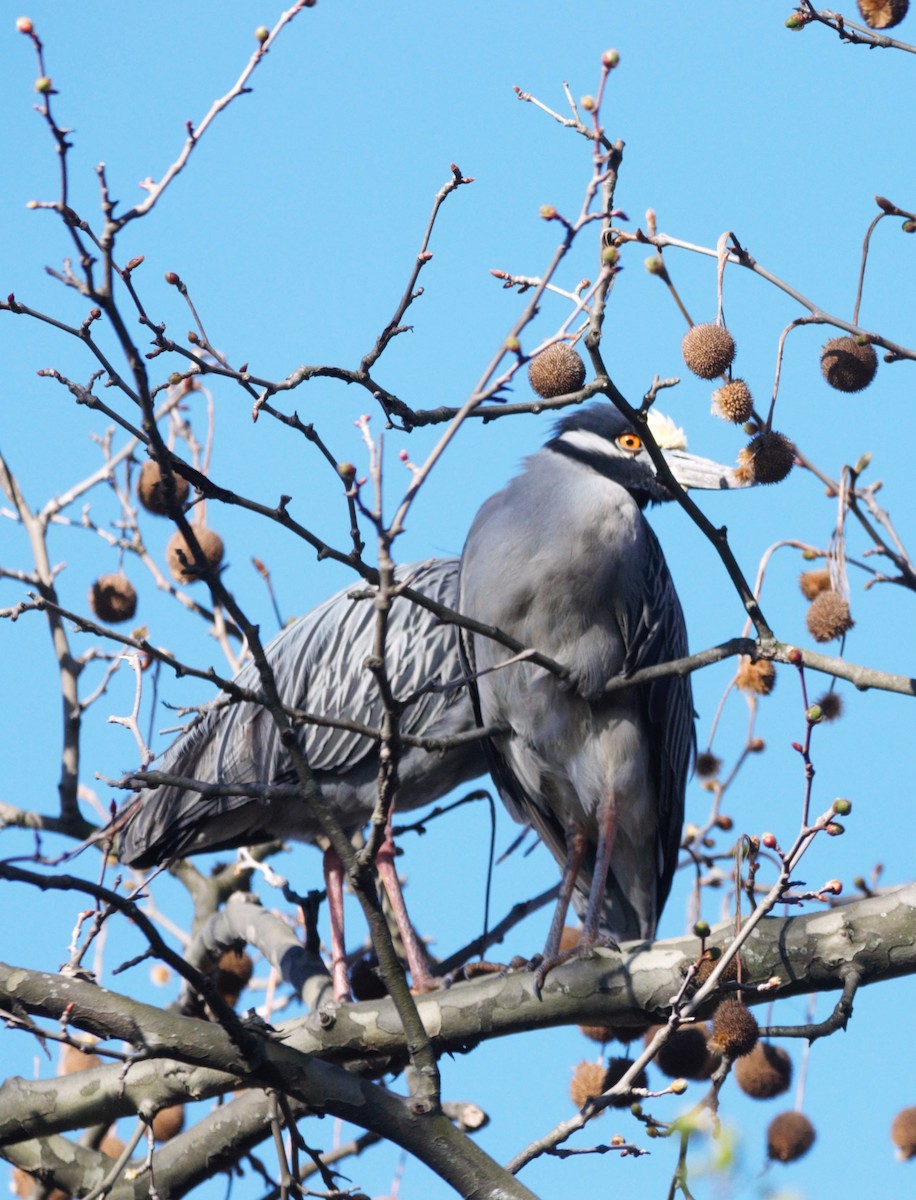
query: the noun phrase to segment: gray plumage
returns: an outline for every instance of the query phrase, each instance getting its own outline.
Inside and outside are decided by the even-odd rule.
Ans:
[[[289,705],[323,718],[351,720],[378,729],[384,711],[375,681],[362,664],[373,651],[376,611],[372,599],[354,600],[343,590],[284,630],[266,649],[281,699]],[[148,867],[174,857],[209,850],[222,850],[276,838],[317,841],[322,831],[303,799],[261,800],[246,796],[205,796],[177,786],[163,786],[142,794],[120,837],[119,857],[130,866]],[[295,772],[268,711],[253,703],[226,704],[224,696],[153,765],[158,771],[215,784],[296,784]],[[316,781],[347,832],[355,831],[368,821],[377,799],[378,742],[347,730],[300,723],[297,734]],[[399,596],[391,608],[387,642],[388,667],[394,695],[402,699],[430,682],[453,683],[463,678],[455,626],[440,624],[433,613]],[[409,810],[437,800],[449,790],[488,771],[483,743],[473,741],[443,753],[405,746],[399,768],[398,811]],[[427,693],[405,711],[401,724],[402,734],[443,739],[475,728],[474,714],[466,687]],[[433,600],[452,607],[456,601],[458,560],[442,559],[400,568],[396,576]],[[249,663],[236,678],[241,686],[260,691],[257,669]]]
[[[471,667],[477,672],[481,720],[507,727],[511,733],[495,738],[496,780],[506,805],[517,820],[531,824],[566,871],[575,872],[574,906],[585,915],[587,938],[607,933],[620,940],[653,937],[675,870],[684,809],[684,794],[694,748],[694,717],[689,677],[672,676],[604,696],[607,681],[687,654],[687,638],[682,610],[662,550],[642,511],[648,503],[672,498],[658,477],[635,429],[607,402],[564,416],[544,449],[527,459],[521,473],[482,506],[467,537],[461,567],[460,606],[464,614],[505,632],[571,669],[568,681],[526,662],[491,671],[511,654],[495,641],[476,634],[465,639]],[[665,453],[676,478],[693,486],[736,486],[729,469],[676,451]],[[610,854],[610,872],[592,886],[598,855]],[[556,952],[563,913],[552,927],[546,955]]]

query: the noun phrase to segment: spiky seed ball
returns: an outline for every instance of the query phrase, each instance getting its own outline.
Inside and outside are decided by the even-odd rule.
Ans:
[[[683,337],[681,349],[684,360],[689,369],[700,378],[711,380],[723,374],[731,364],[735,355],[735,345],[734,340],[728,330],[716,323],[703,323],[692,327]]]
[[[826,569],[820,569],[802,572],[799,577],[799,586],[806,599],[811,601],[822,592],[830,590],[832,586],[830,572]]]
[[[733,380],[714,391],[712,398],[713,402],[712,413],[736,424],[742,424],[749,420],[753,412],[753,399],[749,388],[744,380],[739,378]]]
[[[857,6],[863,19],[871,28],[878,29],[890,28],[900,23],[906,15],[909,7],[909,0],[857,0]]]
[[[383,998],[388,994],[384,983],[377,970],[377,961],[365,957],[358,960],[350,970],[350,987],[354,999],[360,1001],[378,1000]]]
[[[185,1120],[184,1104],[176,1104],[159,1110],[152,1119],[151,1125],[154,1138],[158,1142],[165,1142],[176,1136],[183,1129]]]
[[[553,344],[533,359],[529,366],[528,376],[531,387],[542,398],[551,398],[577,391],[583,386],[586,372],[584,361],[578,352],[565,342],[559,342]]]
[[[253,961],[246,951],[233,948],[224,952],[218,962],[216,986],[228,1004],[235,1005],[242,991],[247,985],[253,973]]]
[[[773,430],[763,430],[755,435],[747,445],[738,453],[738,466],[735,473],[739,481],[760,484],[774,484],[782,481],[791,472],[795,458],[795,447],[791,440],[783,434]]]
[[[814,1126],[808,1118],[802,1114],[794,1111],[787,1111],[777,1115],[770,1123],[767,1132],[767,1141],[768,1157],[773,1160],[785,1163],[794,1161],[802,1157],[811,1148],[816,1136]]]
[[[710,778],[718,776],[722,767],[722,760],[710,751],[704,751],[697,755],[695,767],[696,774],[701,778]]]
[[[792,1075],[792,1062],[786,1051],[781,1047],[759,1041],[751,1052],[737,1061],[734,1070],[735,1078],[741,1090],[750,1097],[760,1099],[769,1099],[787,1091],[791,1085]]]
[[[611,1025],[603,1024],[579,1025],[579,1031],[585,1036],[592,1040],[604,1044],[614,1040],[627,1044],[642,1037],[648,1027],[646,1023],[636,1025]]]
[[[92,584],[89,594],[90,607],[99,620],[112,624],[128,621],[135,615],[137,606],[137,592],[131,583],[121,574],[107,574],[100,577]]]
[[[137,483],[137,496],[141,504],[146,510],[155,515],[167,515],[170,511],[165,492],[162,473],[158,463],[149,459],[143,463]],[[175,504],[180,507],[186,502],[190,489],[188,481],[173,472]]]
[[[815,703],[820,707],[823,719],[829,722],[837,720],[843,715],[843,699],[839,693],[832,691],[824,694],[817,699]]]
[[[720,1002],[712,1017],[712,1031],[709,1041],[709,1048],[716,1053],[727,1055],[733,1059],[741,1057],[751,1052],[759,1039],[759,1028],[756,1019],[743,1002],[735,997],[728,997]]]
[[[626,1057],[613,1057],[609,1059],[603,1084],[602,1091],[606,1090],[615,1085],[632,1066],[634,1060]],[[630,1087],[634,1089],[648,1089],[648,1077],[644,1069],[641,1069],[630,1083]],[[611,1102],[610,1107],[623,1108],[631,1106],[631,1098],[627,1095],[622,1095]]]
[[[846,336],[830,339],[823,347],[821,353],[821,368],[823,376],[829,385],[835,389],[847,393],[855,393],[861,391],[871,383],[876,373],[878,364],[876,352],[871,343],[860,345],[853,337]]]
[[[166,560],[171,574],[176,581],[182,583],[191,582],[199,578],[199,572],[195,564],[194,556],[184,537],[180,531],[175,531],[166,548]],[[223,540],[217,533],[206,527],[195,524],[193,528],[203,556],[212,570],[221,564],[224,552]]]
[[[765,659],[751,660],[749,656],[740,656],[736,678],[736,684],[739,689],[747,693],[762,695],[769,695],[774,689],[776,682],[776,673],[774,664],[769,660]]]
[[[588,1100],[600,1094],[604,1089],[604,1081],[606,1074],[606,1067],[600,1062],[582,1061],[575,1067],[569,1090],[570,1097],[577,1109],[582,1109]]]
[[[704,984],[718,964],[718,960],[721,955],[711,956],[701,959],[692,981],[693,990],[697,989]],[[720,983],[737,980],[738,974],[738,956],[734,956],[726,965],[720,977]]]
[[[904,1160],[916,1157],[916,1106],[909,1106],[897,1113],[892,1123],[891,1130],[891,1139],[898,1148],[898,1156]]]
[[[705,1022],[683,1026],[673,1033],[657,1053],[654,1061],[663,1074],[670,1078],[687,1078],[696,1080],[708,1078],[707,1070],[710,1057],[708,1046],[709,1029]],[[649,1029],[644,1040],[647,1046],[658,1030],[657,1026]]]
[[[855,622],[851,616],[849,606],[845,599],[832,589],[818,594],[811,603],[806,616],[807,629],[818,643],[825,643],[840,637],[853,627]]]

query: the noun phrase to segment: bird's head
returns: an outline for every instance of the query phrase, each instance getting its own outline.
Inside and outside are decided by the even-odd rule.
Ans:
[[[647,448],[642,432],[610,403],[598,402],[569,412],[558,421],[546,448],[565,455],[588,466],[627,490],[642,508],[648,503],[672,500],[672,493],[658,473]],[[648,426],[674,478],[682,487],[710,490],[734,489],[749,486],[734,468],[688,453],[685,434],[673,421],[652,408],[648,415]]]

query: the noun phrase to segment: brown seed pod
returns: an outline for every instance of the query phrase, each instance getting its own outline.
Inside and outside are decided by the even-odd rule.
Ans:
[[[218,962],[216,986],[228,1004],[235,1005],[242,991],[247,985],[253,973],[253,961],[246,951],[232,948],[224,952]]]
[[[604,1044],[614,1040],[627,1044],[642,1037],[648,1027],[647,1022],[639,1025],[617,1025],[595,1024],[578,1026],[580,1032],[591,1040]]]
[[[769,695],[774,689],[776,682],[776,674],[775,667],[772,661],[765,659],[751,660],[749,656],[740,656],[736,676],[736,686],[746,693],[762,695]]]
[[[828,590],[817,595],[810,605],[806,617],[806,623],[809,631],[817,642],[825,643],[840,637],[853,627],[855,622],[851,616],[848,603],[836,591]]]
[[[632,1066],[634,1060],[626,1057],[613,1057],[609,1059],[602,1090],[606,1090],[615,1085]],[[641,1069],[631,1082],[630,1087],[634,1089],[648,1089],[648,1077],[645,1070]],[[610,1107],[622,1108],[627,1107],[631,1104],[631,1099],[627,1094],[617,1098],[611,1103]]]
[[[712,398],[713,402],[712,413],[735,424],[742,424],[749,420],[753,412],[753,399],[749,388],[744,380],[739,378],[733,380],[714,391]]]
[[[734,340],[728,330],[716,323],[703,323],[690,328],[683,338],[681,348],[683,359],[690,370],[700,378],[710,380],[722,375],[732,363],[735,355],[735,345]]]
[[[150,459],[143,463],[137,483],[137,497],[143,507],[153,515],[166,515],[171,511],[167,501],[165,487],[161,470],[158,463]],[[181,508],[187,500],[190,489],[188,482],[181,476],[173,472],[172,477],[174,481],[174,504]]]
[[[900,23],[906,15],[909,7],[909,0],[857,0],[857,6],[862,17],[866,24],[875,29],[884,29],[893,27]]]
[[[709,1028],[704,1022],[682,1026],[671,1035],[655,1056],[654,1062],[663,1073],[670,1078],[685,1078],[698,1080],[707,1079],[718,1062],[718,1058],[710,1053],[708,1044]],[[650,1027],[643,1041],[648,1045],[660,1027]]]
[[[704,984],[718,964],[718,958],[704,957],[700,962],[692,981],[693,988],[697,989]],[[736,956],[727,963],[720,978],[720,982],[736,981],[738,977],[738,957]]]
[[[570,1097],[577,1109],[581,1109],[589,1099],[601,1094],[604,1089],[604,1081],[606,1074],[606,1067],[600,1062],[582,1061],[575,1067],[569,1090]]]
[[[698,777],[703,778],[712,778],[718,776],[722,767],[722,759],[707,750],[698,754],[696,759],[695,770]]]
[[[586,371],[584,362],[579,353],[566,342],[558,342],[551,345],[533,359],[529,366],[528,374],[531,387],[541,397],[550,398],[578,391],[584,383]]]
[[[770,1123],[767,1132],[767,1145],[769,1159],[781,1162],[791,1162],[800,1158],[808,1151],[815,1140],[816,1134],[814,1127],[810,1120],[802,1114],[794,1111],[787,1111],[777,1115]]]
[[[378,973],[376,960],[363,957],[358,960],[350,970],[350,987],[354,999],[360,1001],[381,999],[387,995],[387,990],[383,981]]]
[[[735,475],[742,482],[758,484],[774,484],[782,481],[791,472],[795,459],[795,446],[787,436],[774,430],[763,430],[755,435],[748,444],[739,451]]]
[[[805,598],[811,601],[820,593],[831,589],[832,585],[829,569],[819,569],[802,572],[799,577],[799,586]]]
[[[822,694],[814,703],[820,707],[823,719],[829,722],[839,719],[843,713],[843,699],[839,693],[833,691]]]
[[[562,955],[574,949],[579,943],[581,936],[581,930],[575,927],[566,925],[562,930],[558,949],[558,953]]]
[[[709,1039],[709,1048],[715,1052],[735,1059],[750,1053],[759,1040],[759,1028],[756,1019],[743,1002],[736,997],[728,997],[719,1003],[712,1017],[712,1032]]]
[[[878,364],[875,348],[869,342],[862,345],[852,337],[845,336],[829,340],[821,350],[821,370],[826,381],[833,389],[848,393],[855,393],[861,391],[871,383],[876,373]]]
[[[151,1125],[154,1138],[157,1142],[165,1142],[176,1136],[183,1129],[185,1120],[185,1110],[183,1104],[175,1104],[159,1110],[152,1119]]]
[[[92,584],[89,594],[89,604],[94,614],[102,621],[112,624],[128,621],[135,616],[137,605],[137,593],[134,587],[122,574],[107,574],[100,577]]]
[[[898,1156],[903,1160],[916,1157],[916,1106],[908,1106],[899,1111],[894,1118],[891,1127],[891,1137],[898,1150]]]
[[[114,1132],[108,1132],[102,1140],[99,1147],[102,1152],[111,1158],[115,1159],[119,1158],[125,1149],[125,1143]]]
[[[199,572],[195,564],[194,556],[184,537],[180,531],[176,531],[168,543],[166,550],[166,559],[170,572],[175,580],[180,583],[192,582],[199,578]],[[223,540],[217,533],[207,527],[194,524],[193,530],[205,559],[211,569],[217,568],[221,563],[224,552]]]
[[[769,1099],[787,1091],[791,1085],[792,1075],[792,1062],[786,1051],[781,1047],[759,1041],[751,1052],[738,1060],[734,1068],[736,1082],[743,1092],[751,1097],[759,1099]]]
[[[86,1052],[74,1045],[64,1045],[61,1054],[59,1070],[60,1075],[69,1075],[102,1065],[101,1060],[95,1053]],[[94,1043],[94,1039],[85,1038],[83,1043],[88,1046]]]

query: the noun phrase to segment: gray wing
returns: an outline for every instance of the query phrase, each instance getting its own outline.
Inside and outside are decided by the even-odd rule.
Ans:
[[[342,591],[284,630],[265,648],[283,702],[320,718],[347,719],[378,729],[385,711],[373,680],[362,664],[374,648],[376,612],[372,599],[352,600],[348,590]],[[120,841],[120,858],[131,865],[146,866],[180,854],[226,848],[269,838],[290,836],[312,841],[321,831],[301,800],[259,801],[247,796],[207,796],[175,786],[164,786],[147,793],[133,805]],[[261,706],[247,702],[228,705],[223,696],[155,763],[156,770],[206,782],[227,785],[295,783],[295,775],[272,718]],[[378,743],[354,731],[301,723],[298,739],[319,785],[331,798],[345,827],[358,828],[372,811]],[[446,683],[462,678],[455,628],[441,623],[429,611],[399,596],[392,605],[387,641],[389,671],[394,694],[401,699],[431,681]],[[456,783],[482,773],[482,748],[440,755],[407,750],[401,772],[422,798],[435,799]],[[431,690],[405,711],[400,728],[407,735],[444,736],[474,727],[474,717],[465,689]],[[430,598],[452,607],[456,602],[458,560],[448,558],[400,568],[396,575]],[[240,686],[261,690],[256,668],[250,663],[236,677]]]
[[[658,812],[659,862],[658,913],[662,910],[670,890],[677,861],[684,815],[684,795],[695,750],[694,710],[690,677],[669,675],[644,685],[643,692],[653,754]],[[626,614],[623,628],[626,650],[623,673],[630,675],[643,668],[660,664],[688,655],[686,626],[680,602],[660,545],[647,522],[645,528],[648,540],[643,603]]]

